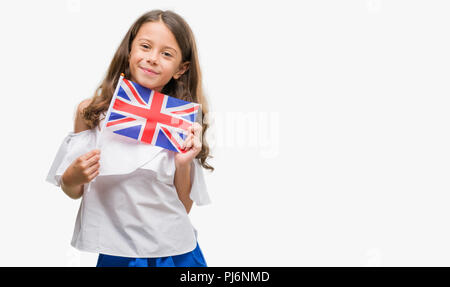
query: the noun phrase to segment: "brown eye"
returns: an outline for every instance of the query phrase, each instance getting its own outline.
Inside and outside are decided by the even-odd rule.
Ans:
[[[145,49],[149,49],[150,47],[150,46],[146,44],[142,44],[141,47],[143,47]]]
[[[172,55],[170,53],[166,52],[163,53],[163,54],[168,57],[172,57]]]

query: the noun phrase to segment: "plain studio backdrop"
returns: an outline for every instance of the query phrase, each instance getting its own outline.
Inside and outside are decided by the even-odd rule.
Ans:
[[[2,109],[2,137],[0,155],[2,165],[0,215],[1,225],[0,266],[94,266],[98,255],[76,250],[69,245],[80,200],[71,200],[60,190],[44,180],[64,136],[72,130],[75,107],[82,100],[91,96],[103,77],[115,51],[129,27],[144,12],[154,9],[170,9],[182,15],[192,27],[197,40],[205,90],[210,102],[211,132],[207,135],[214,157],[210,162],[216,169],[213,173],[205,172],[212,204],[204,207],[194,206],[190,214],[192,222],[199,232],[199,242],[209,266],[450,266],[449,200],[450,142],[449,128],[450,26],[450,5],[448,1],[347,0],[343,1],[101,1],[74,0],[31,1],[2,1],[0,5]]]

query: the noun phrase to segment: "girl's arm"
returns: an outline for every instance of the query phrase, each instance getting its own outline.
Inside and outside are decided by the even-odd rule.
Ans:
[[[83,189],[84,184],[89,182],[98,175],[100,152],[99,150],[93,150],[77,158],[65,171],[61,178],[61,188],[71,199],[78,199],[83,195],[84,187]],[[74,126],[74,132],[77,133],[90,129],[83,120],[82,116],[82,112],[89,104],[91,100],[89,99],[80,103],[77,109]]]
[[[80,198],[83,194],[84,189],[83,185],[93,180],[99,173],[99,168],[100,150],[95,149],[79,157],[68,167],[64,173],[61,178],[61,187],[64,192],[72,199],[76,199]]]
[[[175,158],[175,166],[176,168],[174,182],[179,198],[182,202],[186,209],[188,214],[192,206],[193,202],[190,198],[191,186],[191,166],[192,162],[202,149],[202,143],[201,139],[202,133],[202,127],[199,123],[194,123],[188,130],[189,134],[184,142],[183,141],[182,147],[186,151],[183,153],[176,153]]]
[[[83,193],[84,189],[83,185],[68,186],[65,184],[64,175],[66,174],[65,172],[61,179],[61,188],[64,192],[67,195],[71,198],[73,199],[77,199],[81,197]]]
[[[189,164],[181,165],[176,166],[175,176],[174,180],[174,184],[179,198],[185,207],[187,213],[189,213],[191,209],[193,202],[190,198],[191,183],[190,172],[190,162]]]

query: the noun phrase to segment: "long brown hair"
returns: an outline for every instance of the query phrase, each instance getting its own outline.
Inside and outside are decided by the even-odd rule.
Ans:
[[[100,116],[108,110],[113,94],[121,73],[125,73],[125,78],[131,79],[128,59],[131,49],[132,43],[140,28],[144,23],[162,21],[174,35],[182,53],[182,62],[189,61],[189,68],[177,81],[173,78],[165,85],[161,92],[164,94],[184,100],[201,104],[201,119],[208,114],[208,106],[207,101],[202,89],[201,73],[195,40],[194,36],[189,26],[183,18],[172,11],[152,10],[139,17],[128,31],[119,46],[111,62],[105,77],[100,85],[96,90],[91,102],[83,111],[82,115],[87,125],[91,128],[97,127],[100,121]],[[204,136],[202,136],[202,149],[197,156],[204,168],[212,170],[215,169],[206,162],[207,157],[213,157],[209,153],[209,147]],[[207,121],[202,121],[203,135],[204,135],[209,126]]]

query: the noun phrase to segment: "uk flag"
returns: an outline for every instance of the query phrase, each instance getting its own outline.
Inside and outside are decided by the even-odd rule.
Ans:
[[[187,136],[187,130],[196,120],[200,105],[171,97],[145,87],[126,79],[121,76],[106,117],[105,128],[117,134],[135,139],[142,142],[162,147],[177,152],[185,152],[180,146]]]

